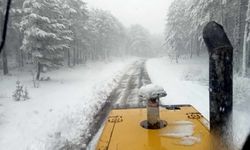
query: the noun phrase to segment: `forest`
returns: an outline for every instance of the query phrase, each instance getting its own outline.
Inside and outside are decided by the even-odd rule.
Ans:
[[[40,78],[40,72],[50,69],[60,68],[60,66],[67,66],[71,67],[78,64],[82,64],[90,60],[107,60],[111,56],[124,56],[128,55],[146,57],[153,57],[159,55],[166,55],[178,62],[178,59],[182,56],[187,56],[191,59],[194,55],[199,56],[207,53],[202,37],[202,31],[205,24],[209,21],[216,21],[223,25],[234,47],[234,68],[237,73],[247,76],[250,68],[250,57],[249,53],[250,49],[250,30],[249,23],[250,9],[248,0],[175,0],[172,2],[166,15],[165,35],[165,40],[159,38],[153,35],[141,25],[135,24],[128,28],[123,25],[114,15],[107,11],[99,9],[89,9],[86,2],[79,0],[13,0],[10,15],[7,43],[1,56],[0,63],[0,68],[5,76],[8,74],[11,68],[21,68],[28,64],[33,64],[37,80]],[[5,11],[6,0],[0,1],[0,11],[1,27],[2,27]]]
[[[248,0],[175,0],[169,8],[169,12],[167,15],[167,20],[166,24],[165,33],[166,48],[168,55],[174,58],[178,63],[178,59],[183,55],[188,55],[191,59],[194,55],[199,56],[207,52],[202,36],[203,27],[210,21],[215,21],[221,24],[224,28],[234,48],[234,71],[244,76],[247,76],[249,72],[250,62],[250,57],[249,53],[250,49],[250,34],[249,26],[250,20],[250,6]]]
[[[158,44],[158,38],[150,35],[146,28],[136,24],[128,28],[124,27],[122,23],[114,16],[110,12],[99,9],[89,9],[86,3],[81,0],[12,0],[12,3],[8,28],[7,39],[6,45],[0,59],[1,66],[0,69],[3,70],[3,74],[5,75],[9,74],[12,68],[21,68],[32,65],[36,74],[36,79],[40,80],[40,74],[46,70],[56,69],[65,66],[72,67],[79,64],[83,64],[88,61],[103,60],[108,60],[112,56],[123,56],[128,55],[148,57],[153,55],[152,51],[155,51],[160,49],[162,45]],[[3,26],[3,22],[6,6],[6,0],[0,0],[0,11],[1,27]]]

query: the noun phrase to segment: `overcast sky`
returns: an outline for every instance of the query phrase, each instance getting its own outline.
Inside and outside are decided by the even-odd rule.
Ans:
[[[124,25],[128,27],[132,24],[138,24],[142,25],[146,28],[152,33],[157,34],[162,34],[164,31],[165,17],[166,19],[167,10],[170,4],[173,0],[85,0],[83,1],[87,2],[89,8],[98,8],[109,11],[121,21]]]

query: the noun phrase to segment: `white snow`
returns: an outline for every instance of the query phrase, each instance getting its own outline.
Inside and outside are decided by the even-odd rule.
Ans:
[[[166,96],[166,93],[163,88],[157,85],[151,84],[147,84],[149,85],[146,85],[140,88],[139,92],[139,96],[145,100],[148,100],[154,98],[152,99],[159,97],[159,98],[162,97]]]
[[[93,138],[92,140],[87,147],[87,150],[95,150],[99,139],[101,136],[102,132],[104,128],[105,123],[104,125],[103,123],[102,127],[101,127]]]
[[[179,64],[173,63],[167,58],[157,58],[155,59],[150,59],[147,63],[147,70],[152,81],[154,85],[155,84],[162,86],[167,93],[167,97],[161,98],[161,103],[165,105],[180,104],[191,104],[209,120],[209,103],[208,78],[208,61],[204,59],[202,60],[194,60],[196,61],[188,60],[181,60]],[[182,121],[177,121],[170,124],[168,126],[174,125],[175,127],[174,129],[167,132],[162,135],[167,137],[174,138],[178,138],[179,142],[175,144],[186,145],[192,145],[201,141],[201,137],[194,135],[194,129],[195,127],[192,122],[184,120]]]
[[[161,99],[161,103],[168,105],[175,104],[191,104],[209,120],[209,102],[208,69],[209,69],[207,57],[201,58],[196,58],[192,60],[181,60],[179,64],[172,63],[168,58],[158,58],[152,59],[147,62],[147,69],[150,77],[153,83],[161,86],[165,89],[169,96]],[[250,132],[250,123],[249,116],[250,104],[249,100],[250,94],[249,92],[250,88],[250,81],[248,78],[244,78],[234,74],[233,100],[234,102],[232,130],[227,132],[232,132],[234,142],[239,150],[245,142],[247,136]],[[185,144],[189,144],[196,141],[186,139],[182,141]],[[203,119],[202,123],[207,126],[208,123]]]
[[[66,68],[47,73],[45,77],[49,76],[52,80],[48,81],[41,81],[38,88],[33,88],[32,77],[28,71],[18,72],[12,72],[12,75],[6,77],[0,76],[0,149],[7,150],[56,150],[66,142],[77,143],[82,134],[87,131],[88,125],[96,111],[98,110],[105,101],[109,93],[116,87],[118,82],[127,66],[133,61],[121,59],[107,63],[100,62],[94,63],[90,63],[86,65],[73,68]],[[29,93],[30,99],[26,101],[15,102],[12,98],[13,93],[18,79],[22,84],[27,87]]]
[[[192,136],[194,132],[194,124],[192,122],[188,121],[179,121],[175,122],[172,122],[168,124],[168,126],[172,126],[176,127],[174,129],[169,131],[166,133],[162,134],[162,136],[164,136],[176,138],[181,138],[189,136]]]
[[[192,145],[196,143],[199,143],[201,141],[200,137],[192,136],[186,136],[188,137],[183,137],[180,143],[182,145]]]
[[[177,121],[169,123],[168,125],[171,129],[171,126],[174,126],[174,128],[170,130],[165,133],[164,133],[160,136],[165,136],[171,138],[175,138],[179,139],[179,142],[176,144],[185,145],[192,145],[200,142],[201,138],[200,136],[194,135],[194,129],[195,127],[193,123],[189,121],[184,120],[182,121]]]
[[[207,83],[203,82],[192,81],[190,80],[194,77],[191,72],[191,77],[189,76],[190,81],[188,81],[186,76],[189,75],[187,68],[194,68],[192,69],[204,68],[208,70],[208,64],[206,60],[202,60],[195,62],[181,62],[178,64],[173,63],[167,58],[158,58],[154,59],[150,59],[146,64],[148,73],[153,83],[162,86],[167,93],[167,97],[161,99],[161,103],[165,105],[180,104],[191,104],[209,120],[209,93]],[[201,76],[202,80],[205,73],[197,71],[196,76]],[[207,80],[208,78],[208,71],[207,73]],[[195,77],[198,78],[200,77]]]
[[[129,70],[133,60],[124,60],[122,59],[107,63],[99,62],[73,68],[65,68],[45,74],[44,78],[50,77],[51,81],[44,81],[39,83],[39,88],[34,88],[33,86],[31,73],[26,69],[21,72],[11,71],[12,76],[0,76],[0,149],[13,150],[56,150],[65,143],[78,143],[80,136],[88,131],[88,125],[97,111],[105,101],[109,93],[116,87],[119,80],[124,72],[128,71],[127,73],[134,72]],[[157,87],[160,91],[165,90],[168,96],[161,99],[161,104],[191,104],[209,120],[208,67],[208,63],[206,59],[186,60],[181,60],[179,64],[172,63],[166,58],[156,58],[149,60],[146,64],[147,70],[152,81],[156,85],[162,86],[164,88]],[[243,110],[249,109],[249,105],[248,100],[250,79],[235,76],[234,81],[234,115],[233,130],[234,140],[240,148],[250,130],[250,120],[248,119],[249,113]],[[174,132],[166,133],[165,136],[181,138],[179,144],[190,145],[197,143],[201,139],[193,134],[193,124],[185,120],[174,123],[181,128]],[[30,100],[17,102],[13,100],[12,95],[15,90],[17,79],[28,89]],[[152,85],[151,89],[156,87]]]

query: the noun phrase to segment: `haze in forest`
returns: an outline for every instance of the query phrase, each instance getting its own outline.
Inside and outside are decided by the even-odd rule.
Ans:
[[[233,113],[234,119],[233,130],[228,130],[233,137],[230,142],[236,143],[237,149],[241,149],[244,142],[250,131],[250,121],[249,117],[250,107],[250,0],[100,0],[12,0],[5,45],[0,55],[0,150],[21,150],[34,149],[39,150],[72,149],[86,149],[91,138],[100,138],[94,134],[101,129],[95,125],[101,126],[111,106],[142,106],[143,102],[139,98],[139,88],[151,83],[163,87],[168,95],[161,100],[162,106],[167,105],[186,104],[191,105],[208,120],[210,119],[209,82],[209,55],[203,39],[203,28],[211,21],[215,21],[221,24],[226,32],[231,43],[234,48],[233,65],[234,69],[233,82]],[[6,11],[6,0],[0,0],[0,28],[3,28]]]
[[[169,6],[173,0],[121,0],[85,0],[90,8],[96,8],[105,10],[109,11],[123,23],[127,27],[133,24],[139,24],[146,28],[147,29],[153,34],[159,34],[163,35],[164,32],[166,16]]]

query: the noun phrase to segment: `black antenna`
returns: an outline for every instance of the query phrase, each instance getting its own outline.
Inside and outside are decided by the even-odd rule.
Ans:
[[[8,0],[7,3],[7,5],[5,17],[3,30],[2,37],[2,39],[0,47],[0,54],[2,52],[2,48],[3,49],[5,44],[7,31],[8,27],[8,23],[9,15],[11,4],[11,0]]]

